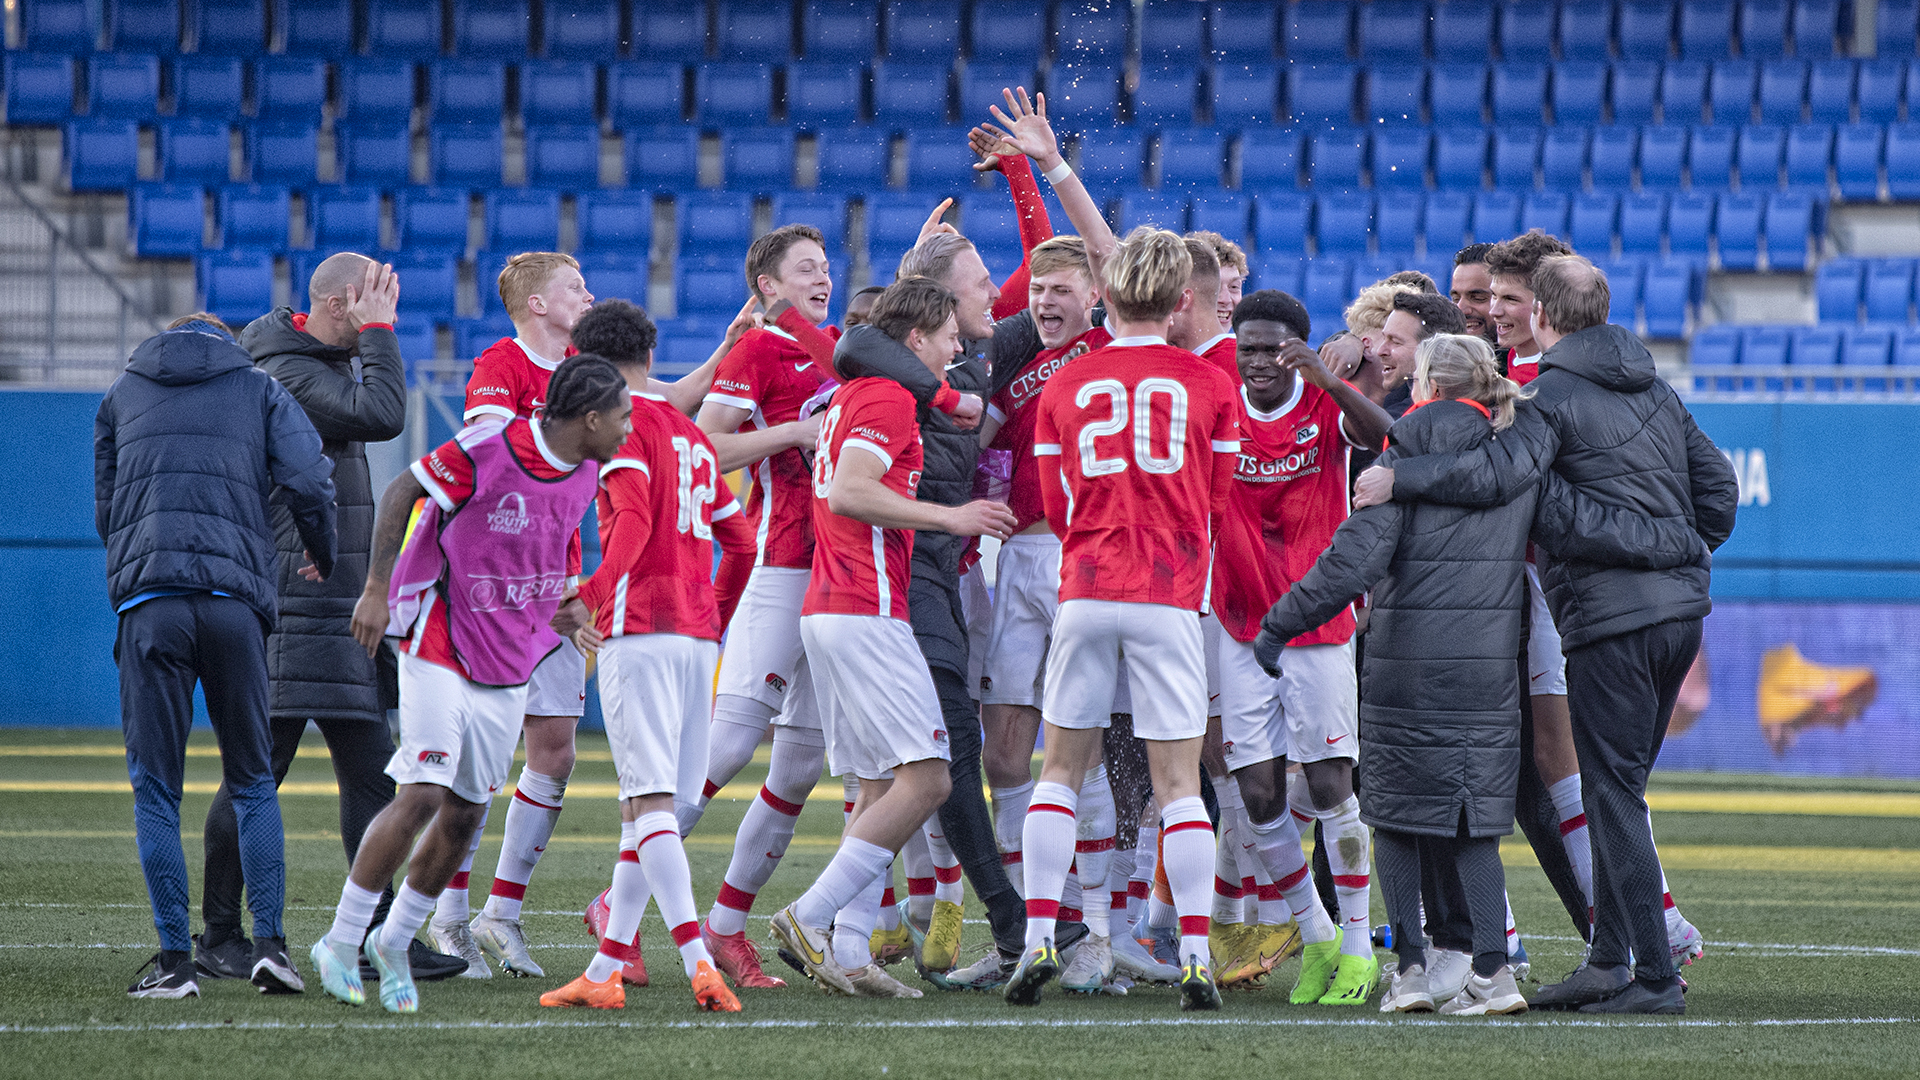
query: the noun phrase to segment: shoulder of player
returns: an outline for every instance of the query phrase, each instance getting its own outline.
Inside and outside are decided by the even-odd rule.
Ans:
[[[910,416],[917,410],[917,402],[912,393],[899,383],[891,379],[878,376],[865,376],[848,381],[836,394],[834,400],[846,410],[855,406],[892,409],[904,406]]]
[[[755,328],[745,332],[729,353],[729,357],[738,357],[743,360],[760,361],[783,359],[790,356],[805,359],[810,359],[804,348],[789,335],[764,328]]]

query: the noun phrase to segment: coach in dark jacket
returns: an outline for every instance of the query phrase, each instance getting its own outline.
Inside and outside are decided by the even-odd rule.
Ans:
[[[1542,522],[1533,535],[1548,554],[1541,577],[1566,648],[1573,729],[1594,853],[1595,927],[1589,962],[1566,981],[1540,991],[1535,1004],[1603,1012],[1683,1012],[1684,1000],[1669,952],[1656,856],[1643,800],[1647,778],[1663,740],[1678,689],[1699,648],[1702,617],[1710,610],[1708,561],[1656,570],[1562,551],[1551,523]],[[1400,460],[1390,472],[1362,478],[1359,502],[1381,497],[1487,507],[1525,495],[1548,469],[1596,502],[1692,529],[1710,549],[1724,542],[1733,526],[1738,487],[1726,460],[1698,428],[1674,391],[1658,378],[1650,354],[1631,332],[1605,323],[1609,300],[1605,276],[1584,259],[1568,256],[1543,261],[1534,276],[1536,340],[1546,347],[1533,400],[1511,432],[1467,453]]]
[[[269,498],[284,500],[316,579],[331,573],[336,555],[334,489],[318,433],[286,390],[253,366],[252,359],[212,316],[196,316],[141,344],[102,401],[95,422],[96,525],[106,548],[108,595],[120,621],[115,648],[139,851],[162,945],[156,970],[129,990],[135,996],[180,997],[198,995],[189,949],[186,870],[179,835],[179,807],[195,682],[202,684],[239,822],[239,858],[248,888],[256,940],[249,971],[262,990],[299,990],[300,980],[287,960],[281,923],[285,858],[279,810],[270,769],[265,642],[278,610]]]

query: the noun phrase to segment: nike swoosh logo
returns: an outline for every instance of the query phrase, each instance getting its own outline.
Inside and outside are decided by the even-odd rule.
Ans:
[[[1333,745],[1341,739],[1347,737],[1343,734],[1341,736],[1326,738],[1325,741],[1327,745]]]
[[[796,372],[803,371],[807,368],[813,366],[812,362],[809,361],[804,363],[798,363],[794,364],[794,369]]]
[[[803,959],[808,963],[821,966],[826,960],[826,955],[822,952],[815,950],[807,940],[806,935],[800,929],[798,925],[789,918],[789,922],[794,931],[792,936],[804,955]]]

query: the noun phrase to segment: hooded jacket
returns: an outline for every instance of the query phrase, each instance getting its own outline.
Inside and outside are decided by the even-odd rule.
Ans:
[[[274,507],[273,522],[281,560],[278,571],[279,619],[268,643],[270,714],[276,717],[384,720],[376,688],[374,663],[349,634],[350,615],[365,583],[376,504],[363,444],[396,438],[405,426],[405,370],[393,331],[371,327],[359,335],[360,378],[355,378],[353,350],[323,343],[296,325],[293,311],[281,308],[252,322],[239,338],[257,366],[293,395],[320,436],[324,453],[332,462],[338,512],[338,563],[326,581],[311,583],[297,574],[302,541],[292,516],[284,507]]]
[[[284,501],[304,549],[322,574],[331,574],[336,556],[334,486],[318,433],[289,392],[254,366],[249,354],[225,335],[185,328],[153,336],[136,348],[124,372],[105,393],[95,420],[96,528],[107,549],[108,598],[115,609],[142,593],[158,590],[221,591],[249,604],[271,629],[277,616],[275,548],[268,501]]]
[[[1479,507],[1502,505],[1534,489],[1548,470],[1600,505],[1691,528],[1711,551],[1724,542],[1733,530],[1738,487],[1728,461],[1699,429],[1673,389],[1658,378],[1650,352],[1630,330],[1601,324],[1566,336],[1541,356],[1539,376],[1529,385],[1534,394],[1510,430],[1466,452],[1404,457],[1394,465],[1394,499]],[[1708,558],[1657,570],[1569,550],[1563,522],[1542,518],[1532,536],[1549,556],[1542,566],[1542,584],[1567,650],[1660,623],[1701,618],[1710,611]]]

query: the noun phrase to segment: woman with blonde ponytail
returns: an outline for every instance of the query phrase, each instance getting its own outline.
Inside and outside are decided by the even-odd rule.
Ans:
[[[1443,399],[1463,400],[1482,407],[1496,432],[1505,430],[1513,425],[1517,402],[1530,395],[1520,385],[1501,375],[1487,343],[1479,336],[1460,334],[1441,334],[1428,339],[1417,347],[1413,392],[1415,407]]]

